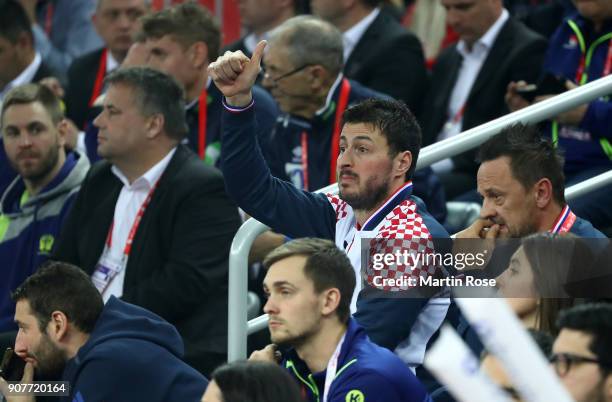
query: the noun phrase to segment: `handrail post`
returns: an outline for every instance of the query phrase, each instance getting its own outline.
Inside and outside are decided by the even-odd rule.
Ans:
[[[268,227],[254,219],[250,219],[243,223],[237,232],[233,240],[230,251],[229,262],[228,303],[228,363],[246,358],[247,318],[248,267],[248,258],[251,246],[258,235],[268,230]]]

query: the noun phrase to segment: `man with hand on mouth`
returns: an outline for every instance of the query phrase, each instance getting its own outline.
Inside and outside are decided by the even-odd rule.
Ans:
[[[38,377],[59,382],[53,393],[60,394],[59,401],[141,401],[160,402],[169,400],[198,402],[207,385],[207,379],[183,361],[184,345],[176,328],[152,312],[113,297],[105,304],[100,294],[88,275],[76,266],[60,262],[47,262],[36,273],[25,280],[11,296],[17,305],[14,317],[19,329],[15,344],[15,353],[26,361],[22,384],[31,383],[34,370]],[[8,402],[34,402],[36,397],[10,394],[9,385],[0,377],[0,396],[4,395]]]
[[[603,234],[593,227],[591,223],[575,215],[564,200],[565,182],[563,171],[563,159],[548,140],[542,140],[536,127],[518,124],[507,128],[483,144],[479,152],[480,165],[477,177],[478,191],[483,198],[481,217],[472,226],[457,234],[457,238],[520,238],[536,232],[570,232],[577,236],[587,238],[606,238]]]

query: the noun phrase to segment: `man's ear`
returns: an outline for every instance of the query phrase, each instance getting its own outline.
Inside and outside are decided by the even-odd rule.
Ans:
[[[534,194],[533,194],[537,207],[541,209],[547,206],[553,199],[553,190],[551,181],[547,178],[543,178],[534,184],[533,188]]]
[[[205,42],[196,42],[191,45],[188,50],[189,54],[189,58],[193,66],[198,69],[206,67],[210,61],[209,58],[209,54],[208,47]]]
[[[308,72],[308,77],[311,88],[315,89],[325,88],[327,91],[328,87],[329,73],[325,68],[320,65],[313,65],[306,68]]]
[[[405,177],[406,172],[411,168],[412,164],[412,155],[410,151],[403,151],[397,154],[394,160],[394,175],[398,176]]]
[[[57,125],[56,127],[58,134],[58,145],[63,148],[66,144],[67,138],[70,129],[68,121],[66,119],[62,119]]]
[[[98,24],[99,22],[98,18],[97,13],[94,13],[91,17],[91,22],[95,29],[98,34],[99,36],[100,34],[100,32]]]
[[[68,330],[68,325],[69,325],[67,317],[62,311],[56,310],[51,313],[51,319],[47,326],[47,334],[52,340],[56,342],[60,342],[66,335]]]
[[[339,289],[335,288],[331,288],[326,290],[321,293],[322,300],[321,313],[323,316],[327,316],[331,314],[334,314],[337,309],[340,302],[341,297]]]
[[[165,122],[165,118],[162,113],[157,113],[150,116],[147,120],[147,138],[152,139],[156,137],[162,133],[164,129]]]

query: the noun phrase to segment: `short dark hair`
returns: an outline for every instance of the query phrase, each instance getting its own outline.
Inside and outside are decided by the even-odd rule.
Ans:
[[[142,20],[142,30],[146,38],[160,38],[166,35],[170,35],[185,48],[186,48],[197,42],[204,42],[208,48],[208,60],[212,63],[218,56],[221,43],[221,33],[219,24],[210,12],[203,6],[192,1],[188,1],[143,17]]]
[[[350,315],[350,305],[356,282],[355,272],[350,261],[344,252],[338,249],[334,243],[328,240],[313,238],[303,238],[290,241],[273,250],[265,259],[263,263],[266,269],[278,261],[295,256],[303,256],[307,258],[303,269],[305,276],[313,281],[315,292],[320,293],[331,288],[337,288],[341,296],[337,310],[337,314],[341,322],[347,323]]]
[[[54,124],[58,124],[64,118],[64,114],[60,101],[50,89],[43,85],[35,83],[31,83],[18,86],[10,90],[6,95],[2,104],[2,110],[0,116],[0,127],[4,127],[4,115],[11,105],[23,105],[37,102],[41,103],[44,108],[49,115]]]
[[[384,3],[386,2],[383,0],[361,0],[363,4],[370,8],[375,8]]]
[[[310,12],[309,0],[293,0],[293,7],[294,15],[307,14],[311,13]]]
[[[612,336],[612,305],[608,303],[588,303],[575,306],[562,312],[558,318],[557,325],[560,331],[564,329],[579,331],[592,336],[592,339],[588,347],[590,351],[596,355],[598,359],[602,359],[604,364],[602,368],[608,371],[612,371]]]
[[[497,159],[501,157],[510,157],[510,168],[513,176],[526,190],[542,179],[547,177],[552,183],[554,201],[565,206],[565,198],[564,194],[565,180],[563,170],[563,158],[557,151],[550,140],[543,139],[536,126],[518,123],[505,128],[498,134],[492,137],[481,145],[478,156],[480,163]]]
[[[302,402],[301,395],[298,385],[285,369],[274,363],[258,361],[250,362],[236,362],[224,365],[216,369],[212,374],[212,378],[219,387],[224,402],[243,402],[247,400],[251,402]]]
[[[389,154],[393,157],[399,153],[407,150],[411,152],[412,156],[412,163],[405,176],[406,181],[411,179],[415,170],[421,146],[422,140],[421,130],[414,116],[407,106],[401,101],[378,99],[372,98],[356,104],[350,107],[344,112],[342,125],[363,123],[377,128],[387,140],[389,148]]]
[[[51,319],[51,314],[55,311],[62,311],[71,323],[84,333],[91,333],[103,309],[104,304],[101,296],[88,275],[78,267],[64,262],[48,261],[41,266],[37,271],[23,282],[12,294],[13,301],[25,300],[29,302],[30,309],[37,320],[41,331],[44,331]]]
[[[104,78],[107,85],[123,84],[129,86],[135,90],[134,98],[138,103],[143,114],[149,116],[161,113],[164,117],[164,129],[168,137],[181,141],[188,131],[185,119],[185,107],[183,90],[173,77],[154,69],[146,67],[130,67],[117,69]]]
[[[15,0],[0,0],[0,36],[6,38],[10,43],[14,44],[17,42],[20,35],[25,32],[33,40],[33,35],[31,25],[26,13],[22,6]]]

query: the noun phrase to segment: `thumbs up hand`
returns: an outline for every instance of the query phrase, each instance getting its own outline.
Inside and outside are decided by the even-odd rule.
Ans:
[[[256,80],[261,68],[261,62],[267,41],[260,41],[257,45],[250,59],[240,51],[234,52],[227,52],[208,66],[208,74],[225,97],[228,105],[240,107],[248,105],[252,99],[252,95],[251,90]]]

